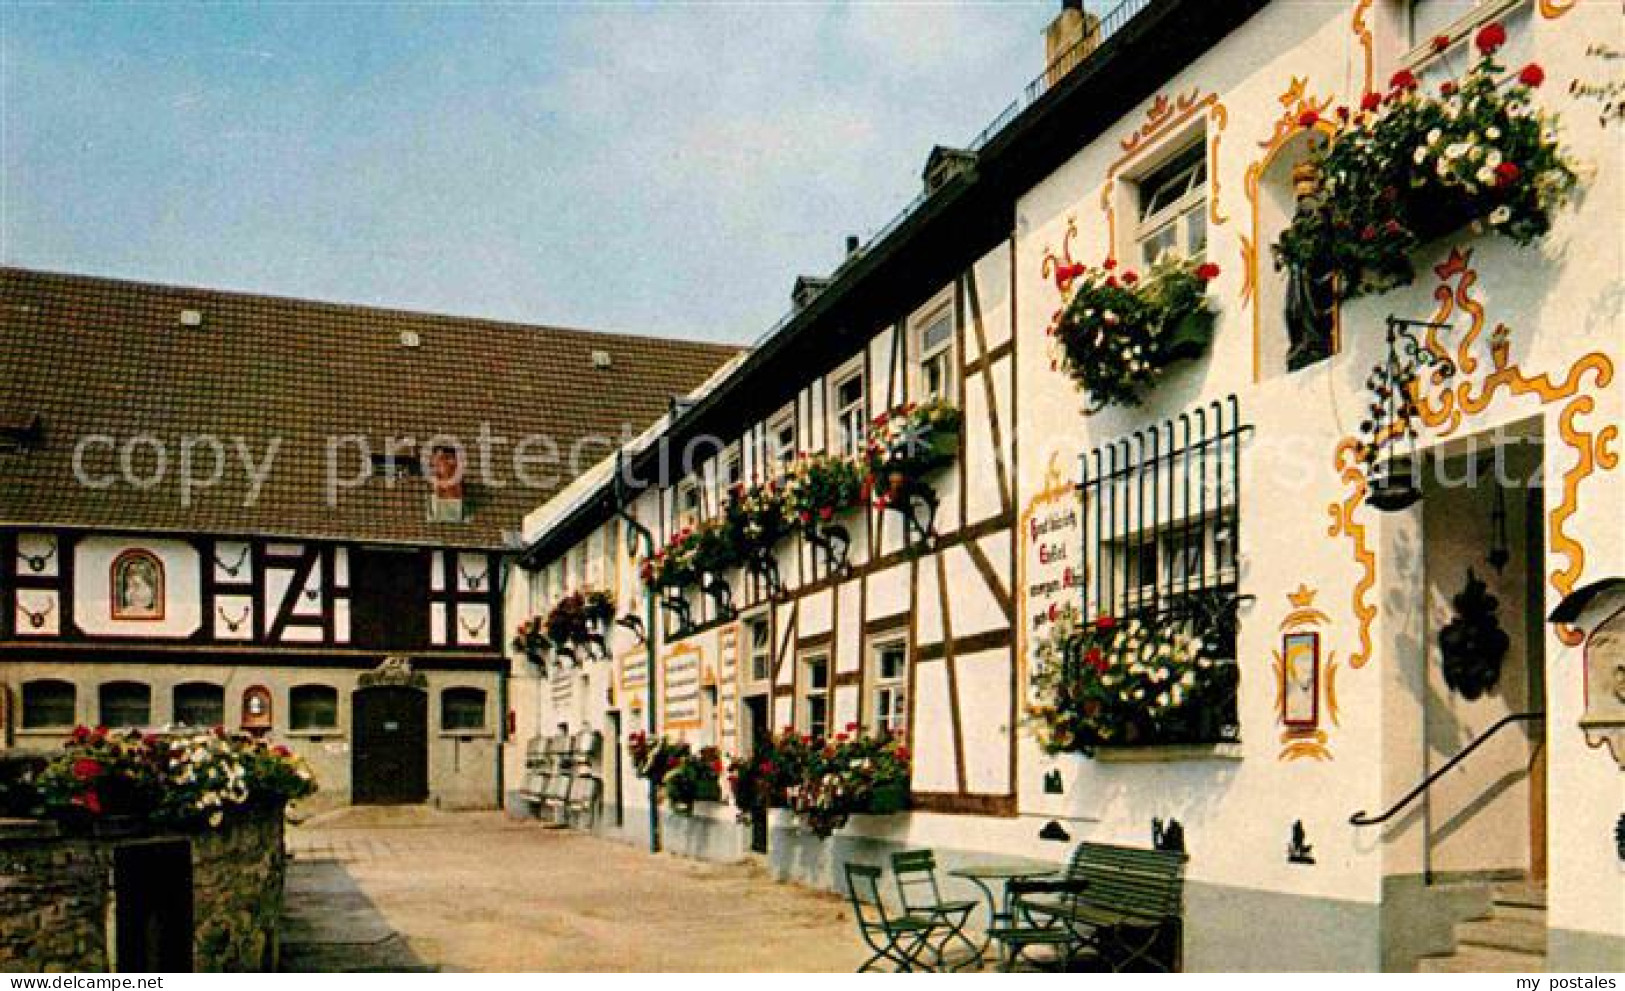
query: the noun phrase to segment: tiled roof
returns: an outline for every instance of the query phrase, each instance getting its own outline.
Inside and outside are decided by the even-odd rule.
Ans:
[[[0,444],[0,522],[209,533],[247,533],[470,547],[500,547],[503,534],[570,482],[569,451],[584,437],[606,438],[582,449],[574,470],[583,471],[667,411],[669,397],[693,390],[738,349],[710,344],[544,327],[217,291],[0,268],[0,428],[13,435],[39,415],[45,440],[37,449],[13,453]],[[362,468],[358,446],[329,440],[350,435],[364,436],[374,452],[390,437],[453,437],[469,447],[466,523],[429,523],[426,480],[372,478],[327,500],[330,462],[344,478]],[[93,488],[77,481],[72,458],[80,440],[99,433],[123,442],[140,433],[159,439],[168,449],[167,474],[158,485]],[[185,506],[176,475],[183,437],[215,437],[225,446],[225,473],[218,485],[195,490]],[[274,438],[281,441],[256,501],[237,444],[262,463]],[[102,444],[86,448],[84,463],[94,481],[118,472],[118,455]],[[514,475],[514,443],[525,437],[548,437],[532,445],[534,486]],[[478,446],[483,424],[494,439],[491,478],[481,478]],[[134,447],[137,476],[149,476],[154,468],[152,444]],[[214,457],[207,447],[194,447],[194,477],[211,475]],[[183,326],[185,309],[201,315],[201,326]],[[595,367],[594,352],[608,352],[609,368]]]

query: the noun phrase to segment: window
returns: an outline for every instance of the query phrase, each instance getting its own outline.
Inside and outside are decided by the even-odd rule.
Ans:
[[[1409,46],[1415,48],[1428,44],[1435,36],[1451,33],[1451,28],[1469,17],[1480,4],[1480,0],[1411,0],[1407,5],[1406,16]]]
[[[99,687],[99,724],[112,728],[147,726],[151,720],[151,691],[149,685],[133,682],[108,682]]]
[[[894,641],[876,646],[874,653],[874,664],[872,672],[873,728],[878,733],[902,734],[905,730],[907,721],[906,679],[907,671],[907,647],[904,641]]]
[[[826,737],[829,729],[830,695],[830,668],[828,656],[820,654],[808,657],[803,661],[802,700],[802,724],[804,732],[816,739]]]
[[[191,727],[211,727],[224,724],[224,692],[222,686],[201,682],[189,682],[176,685],[173,690],[173,705],[172,722]]]
[[[953,392],[953,360],[954,322],[951,308],[946,308],[919,328],[917,344],[919,375],[919,391],[921,399],[951,399]]]
[[[299,685],[290,690],[290,729],[307,731],[337,728],[338,723],[338,694],[335,688],[323,685]]]
[[[1197,260],[1205,256],[1207,235],[1207,152],[1205,140],[1199,140],[1139,182],[1139,221],[1137,238],[1144,263],[1149,266],[1167,253]]]
[[[837,453],[846,456],[857,455],[862,449],[867,418],[864,396],[864,380],[861,369],[838,381],[835,387],[834,396]]]
[[[1410,51],[1403,64],[1415,71],[1424,89],[1435,91],[1439,83],[1460,75],[1475,61],[1478,53],[1471,46],[1473,37],[1481,26],[1491,21],[1499,21],[1507,31],[1507,43],[1497,53],[1496,62],[1514,72],[1533,57],[1530,26],[1532,4],[1524,0],[1410,0],[1405,5],[1405,24]],[[1433,40],[1441,36],[1448,37],[1452,43],[1442,51],[1433,48]]]
[[[797,452],[797,446],[794,411],[792,407],[783,411],[770,422],[768,430],[769,453],[772,460],[780,469],[795,460]]]
[[[72,727],[76,722],[76,688],[72,683],[60,680],[45,679],[27,682],[22,685],[22,728],[29,729]]]
[[[691,477],[680,482],[677,490],[675,508],[675,523],[677,527],[691,526],[700,521],[702,517],[702,502],[700,490],[696,481]]]
[[[454,687],[443,690],[441,698],[441,727],[442,731],[481,730],[486,727],[486,692],[482,689],[467,687]]]
[[[736,443],[723,453],[718,460],[717,481],[719,498],[718,505],[727,496],[735,485],[743,481],[742,462],[740,448]]]
[[[749,657],[748,666],[750,680],[760,682],[769,680],[772,675],[773,663],[770,622],[765,616],[747,621],[747,629]]]

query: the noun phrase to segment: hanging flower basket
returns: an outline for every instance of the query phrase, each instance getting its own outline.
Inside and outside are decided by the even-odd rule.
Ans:
[[[1130,270],[1119,271],[1110,259],[1099,268],[1076,266],[1066,275],[1071,295],[1060,318],[1051,330],[1054,341],[1054,365],[1071,376],[1090,397],[1095,411],[1111,405],[1138,406],[1173,363],[1198,357],[1206,351],[1213,335],[1214,314],[1207,293],[1207,284],[1220,273],[1217,265],[1167,257],[1157,263],[1145,278]]]
[[[785,484],[785,496],[790,520],[806,534],[815,534],[820,527],[831,524],[839,514],[862,505],[867,498],[868,488],[861,467],[852,459],[826,454],[814,454],[798,458],[791,466]]]
[[[871,423],[867,438],[865,456],[871,491],[884,496],[901,489],[909,482],[951,465],[958,457],[963,418],[959,410],[941,399],[919,404],[911,404],[877,415]]]
[[[676,532],[663,547],[644,560],[640,568],[640,577],[646,585],[656,589],[669,589],[679,591],[696,583],[698,579],[698,569],[695,562],[697,540],[693,528],[685,528]]]
[[[1474,39],[1481,56],[1462,79],[1445,81],[1436,93],[1423,93],[1415,75],[1406,69],[1394,74],[1387,95],[1367,94],[1357,110],[1336,110],[1337,132],[1311,154],[1319,175],[1319,189],[1272,246],[1277,264],[1335,276],[1336,293],[1342,300],[1383,292],[1415,280],[1411,254],[1421,245],[1468,225],[1526,245],[1549,233],[1554,215],[1577,185],[1574,166],[1558,141],[1558,117],[1534,106],[1533,93],[1545,80],[1544,70],[1534,63],[1509,76],[1494,56],[1506,39],[1500,24],[1489,24]],[[1300,123],[1310,127],[1319,121],[1311,110]]]

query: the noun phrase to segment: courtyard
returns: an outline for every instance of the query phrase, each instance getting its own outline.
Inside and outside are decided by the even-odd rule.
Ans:
[[[851,971],[863,959],[848,907],[835,895],[775,882],[756,866],[698,863],[504,817],[498,813],[446,813],[423,807],[374,807],[341,810],[289,830],[290,863],[283,937],[285,970],[302,971]]]

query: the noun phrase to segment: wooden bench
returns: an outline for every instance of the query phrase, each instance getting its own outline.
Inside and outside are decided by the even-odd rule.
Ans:
[[[1063,875],[1057,879],[1010,882],[1011,921],[1028,920],[1034,933],[1063,929],[1076,938],[1077,944],[1068,950],[1071,957],[1078,948],[1092,950],[1115,972],[1144,966],[1169,972],[1179,967],[1182,930],[1183,879],[1187,858],[1186,853],[1085,842],[1076,848]]]

